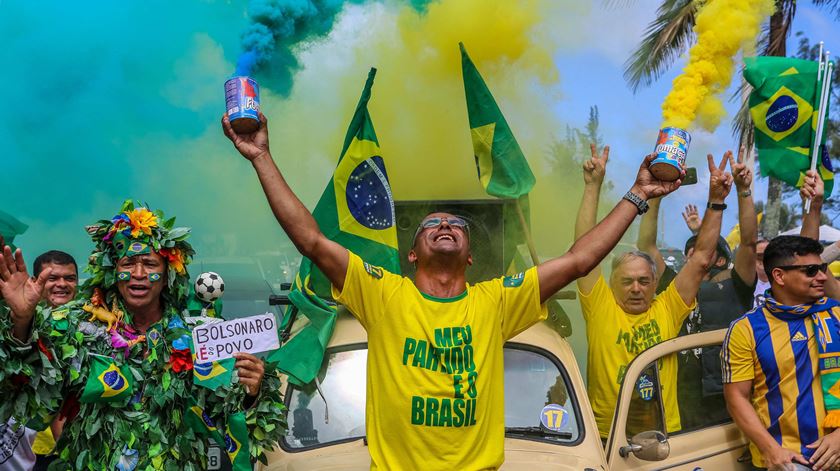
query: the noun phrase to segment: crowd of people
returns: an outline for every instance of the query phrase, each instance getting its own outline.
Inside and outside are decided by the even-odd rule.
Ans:
[[[840,347],[832,342],[840,337],[840,284],[826,272],[828,259],[840,254],[836,246],[825,251],[817,240],[823,193],[822,180],[812,171],[805,177],[801,194],[812,202],[800,236],[782,236],[769,241],[759,238],[751,190],[752,174],[740,153],[726,152],[718,163],[710,154],[708,201],[702,219],[695,207],[687,207],[683,218],[695,234],[685,244],[686,263],[676,272],[666,264],[656,242],[659,200],[679,188],[681,181],[658,181],[648,170],[651,154],[641,161],[633,186],[599,223],[596,216],[610,150],[593,151],[583,167],[584,194],[575,225],[575,242],[566,253],[516,275],[469,285],[464,274],[471,263],[469,220],[446,212],[431,213],[420,221],[407,260],[417,268],[413,280],[383,271],[323,235],[313,217],[290,188],[270,153],[267,119],[260,114],[260,129],[247,135],[235,132],[224,115],[221,129],[256,172],[274,216],[301,254],[309,259],[331,280],[333,297],[355,316],[368,333],[366,432],[373,469],[497,469],[504,460],[503,342],[547,317],[545,302],[560,289],[576,280],[588,341],[588,391],[601,436],[606,438],[627,366],[642,350],[682,334],[729,328],[723,347],[684,352],[664,359],[658,367],[668,433],[692,427],[712,410],[727,411],[749,440],[753,464],[758,470],[796,463],[823,471],[840,463],[840,393]],[[86,228],[96,245],[87,265],[91,277],[78,287],[78,268],[71,256],[53,250],[37,258],[30,276],[21,251],[4,246],[0,259],[0,359],[0,395],[16,398],[0,407],[1,454],[14,469],[28,469],[51,458],[65,469],[195,469],[207,464],[201,438],[221,436],[233,461],[239,449],[236,429],[246,430],[249,460],[277,442],[283,427],[277,371],[251,354],[237,354],[235,381],[215,389],[200,387],[194,376],[185,301],[193,250],[186,240],[189,231],[172,227],[162,214],[127,202],[116,215]],[[741,239],[735,252],[720,235],[725,200],[735,186]],[[600,267],[638,215],[643,215],[637,249],[614,258],[608,277]],[[645,430],[651,417],[642,407],[629,417],[632,425]],[[422,362],[415,361],[419,344],[429,347]],[[92,366],[103,357],[109,366],[101,373]],[[96,320],[98,312],[112,321],[113,329]],[[89,389],[97,379],[104,389],[92,395]],[[36,446],[36,428],[44,432],[43,444]],[[195,409],[201,428],[186,418]]]

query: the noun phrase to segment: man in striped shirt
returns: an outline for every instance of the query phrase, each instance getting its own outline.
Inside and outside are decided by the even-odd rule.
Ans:
[[[826,266],[820,259],[821,245],[815,240],[798,236],[780,236],[769,243],[764,252],[764,267],[772,286],[764,303],[734,321],[729,327],[721,354],[725,399],[732,418],[748,439],[755,469],[796,469],[794,463],[805,465],[805,469],[828,470],[840,462],[840,432],[825,429],[822,424],[826,413],[818,368],[818,340],[811,314],[835,303],[825,296]]]

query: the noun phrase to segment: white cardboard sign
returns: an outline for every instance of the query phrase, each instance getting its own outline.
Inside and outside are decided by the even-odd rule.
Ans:
[[[273,314],[267,313],[266,314],[203,325],[193,327],[192,333],[196,363],[204,363],[231,358],[236,352],[257,353],[280,348],[276,321]]]

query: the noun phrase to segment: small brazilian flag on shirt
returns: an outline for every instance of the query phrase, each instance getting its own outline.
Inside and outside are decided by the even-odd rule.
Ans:
[[[345,137],[343,147],[332,178],[312,214],[322,233],[329,239],[354,252],[365,261],[397,274],[400,270],[393,197],[383,158],[367,105],[370,98],[376,69],[371,69]],[[292,304],[279,328],[284,330],[292,312],[298,311],[310,322],[279,349],[267,357],[268,361],[277,363],[279,369],[288,375],[291,383],[300,385],[312,382],[320,369],[325,349],[334,329],[336,318],[336,305],[326,300],[331,299],[330,281],[308,259],[303,258],[289,295]]]
[[[818,120],[821,85],[818,62],[792,58],[762,56],[745,58],[744,78],[754,88],[748,101],[755,128],[755,141],[762,173],[776,178],[796,187],[801,187],[805,172],[810,168],[813,146],[817,142],[816,131]],[[826,146],[822,145],[818,153],[817,168],[825,183],[825,196],[830,196],[833,186],[834,173]]]
[[[233,471],[251,471],[249,436],[244,412],[238,412],[228,417],[226,431],[224,438],[225,448],[228,454],[232,467]]]
[[[459,43],[462,61],[462,70],[475,159],[480,182],[488,194],[501,198],[518,198],[530,192],[535,183],[535,178],[519,145],[486,84],[468,55],[462,43]]]
[[[235,363],[235,358],[230,358],[222,360],[204,363],[195,363],[195,354],[193,354],[193,360],[194,384],[202,386],[214,390],[222,386],[230,385],[232,380],[232,375]]]
[[[90,353],[89,357],[89,375],[80,399],[81,403],[98,403],[117,402],[130,397],[134,388],[134,380],[127,365],[117,366],[111,357]]]

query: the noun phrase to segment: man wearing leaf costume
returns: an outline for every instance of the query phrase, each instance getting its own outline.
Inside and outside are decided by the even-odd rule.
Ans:
[[[187,470],[207,468],[208,437],[227,450],[235,469],[250,469],[251,457],[264,460],[264,450],[273,446],[285,429],[279,378],[273,367],[248,354],[210,364],[193,364],[191,334],[184,320],[189,290],[187,267],[195,253],[188,242],[189,228],[174,228],[174,218],[166,220],[161,211],[151,211],[126,200],[117,216],[86,227],[96,245],[86,270],[90,275],[78,300],[54,309],[37,303],[50,272],[45,269],[36,279],[28,276],[20,248],[14,254],[7,245],[0,256],[0,338],[0,422],[11,418],[32,428],[45,428],[57,412],[69,419],[57,446],[60,459],[51,469]]]

